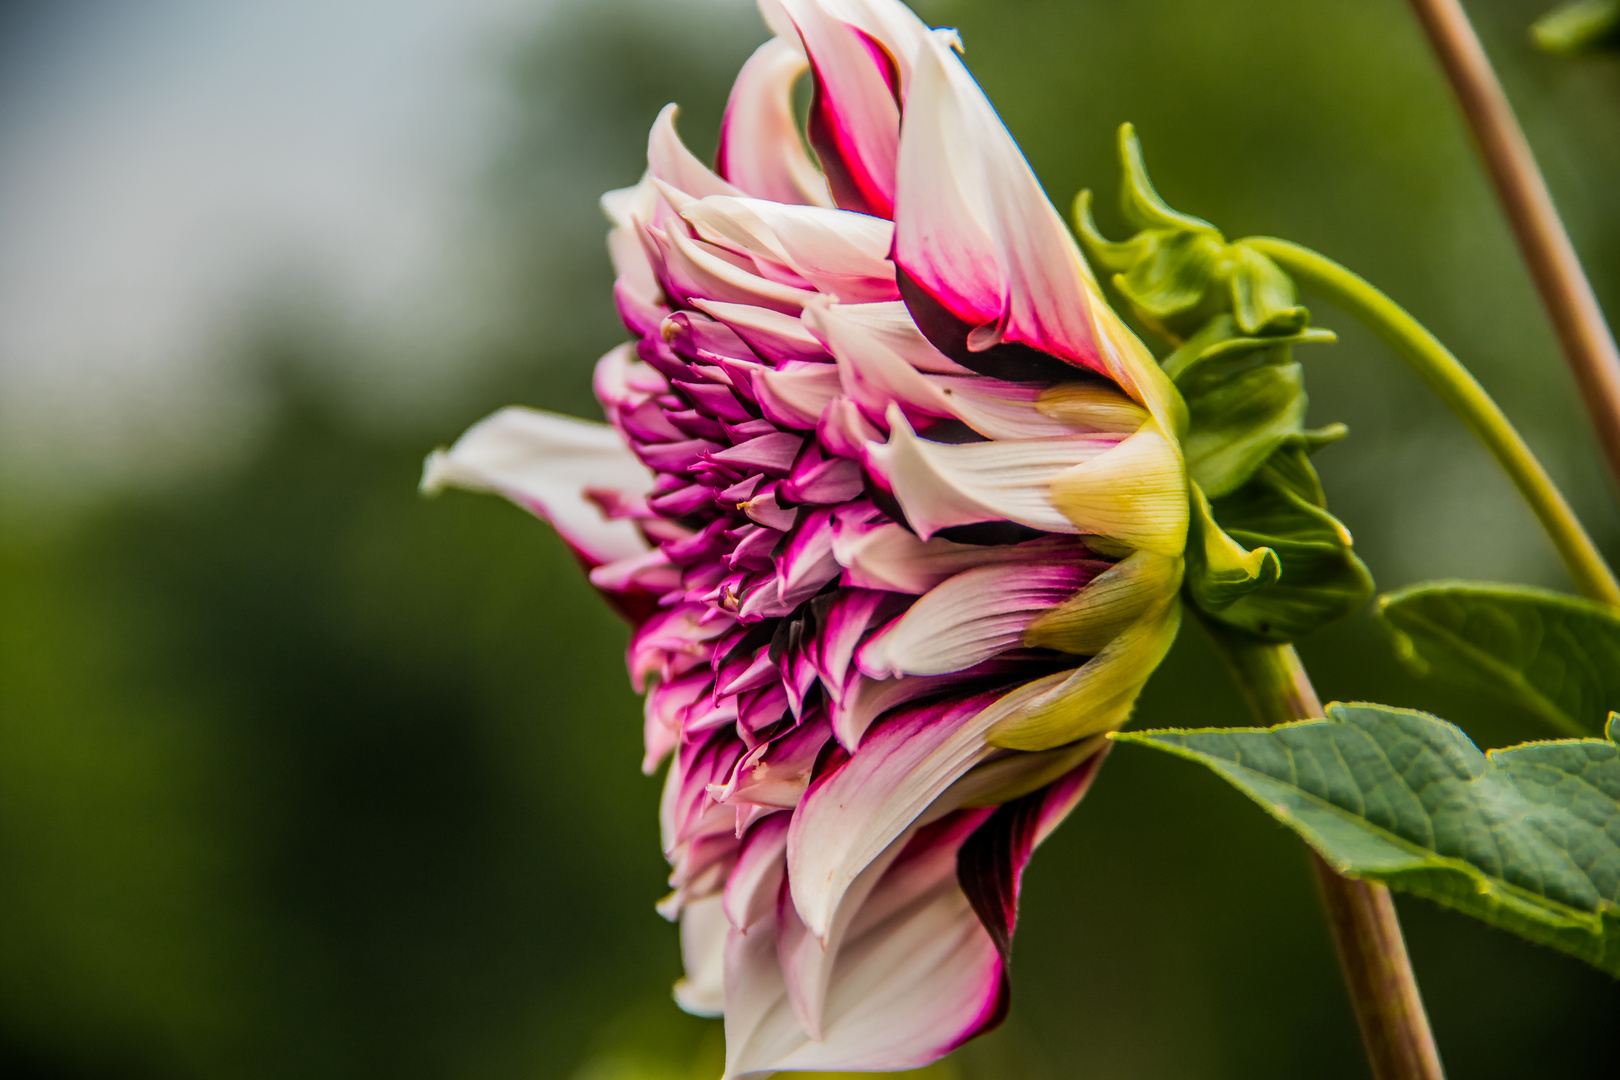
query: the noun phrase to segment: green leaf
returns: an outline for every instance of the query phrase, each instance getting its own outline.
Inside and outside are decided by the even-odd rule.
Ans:
[[[1400,660],[1413,672],[1477,688],[1515,702],[1558,731],[1578,736],[1599,732],[1610,710],[1620,708],[1620,614],[1598,603],[1530,587],[1459,582],[1437,582],[1402,589],[1379,598],[1377,615],[1394,640]]]
[[[1369,570],[1353,551],[1349,531],[1321,506],[1321,488],[1305,452],[1306,439],[1298,436],[1279,447],[1248,483],[1231,495],[1210,502],[1214,519],[1235,544],[1252,551],[1265,547],[1275,552],[1281,570],[1277,579],[1235,599],[1226,607],[1208,611],[1220,622],[1269,641],[1291,642],[1361,607],[1371,596],[1375,587]]]
[[[1223,531],[1213,518],[1208,501],[1195,483],[1190,486],[1191,522],[1186,553],[1185,585],[1191,598],[1198,607],[1211,613],[1223,610],[1243,596],[1277,581],[1281,573],[1281,566],[1275,551],[1262,547],[1252,551],[1244,548]]]
[[[1334,705],[1327,709],[1329,718],[1260,729],[1161,730],[1117,734],[1115,739],[1155,747],[1208,766],[1301,836],[1342,874],[1386,882],[1390,887],[1423,896],[1536,942],[1563,950],[1620,977],[1620,748],[1614,723],[1607,738],[1534,743],[1482,754],[1457,727],[1428,714],[1376,705]]]

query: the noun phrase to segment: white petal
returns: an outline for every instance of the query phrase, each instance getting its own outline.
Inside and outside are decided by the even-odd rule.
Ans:
[[[427,459],[421,484],[424,492],[433,493],[447,486],[496,492],[547,520],[575,547],[596,565],[638,555],[648,546],[630,521],[607,519],[585,493],[594,487],[641,495],[651,488],[651,474],[633,455],[613,427],[537,410],[513,407],[498,411],[469,429],[448,451],[436,451]]]
[[[680,936],[685,977],[674,985],[674,998],[682,1009],[697,1016],[713,1017],[722,1015],[725,1005],[724,977],[725,971],[725,941],[730,927],[723,910],[721,897],[714,896],[688,904],[681,915]]]
[[[833,555],[846,570],[845,583],[850,586],[921,595],[954,575],[977,566],[1001,562],[1022,562],[1063,557],[1071,561],[1083,560],[1086,554],[1075,541],[1064,538],[1042,538],[1013,545],[978,545],[957,543],[937,536],[924,541],[900,525],[884,524],[835,529]]]
[[[745,304],[736,304],[693,298],[692,305],[731,327],[755,352],[770,361],[780,363],[787,360],[822,361],[830,360],[820,342],[809,331],[798,317],[766,308]]]

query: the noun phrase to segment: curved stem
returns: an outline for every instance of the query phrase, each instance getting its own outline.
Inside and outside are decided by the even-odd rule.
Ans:
[[[1443,1080],[1440,1061],[1388,888],[1379,883],[1349,879],[1337,873],[1312,850],[1311,857],[1346,984],[1354,1008],[1375,1080]],[[1266,725],[1322,716],[1323,710],[1294,648],[1240,639],[1211,627],[1212,634],[1225,655],[1254,714]]]
[[[1412,6],[1444,69],[1581,393],[1612,473],[1620,480],[1620,353],[1519,123],[1475,31],[1458,0],[1411,0]]]
[[[1331,259],[1289,241],[1258,236],[1241,242],[1269,257],[1302,284],[1318,292],[1368,326],[1401,355],[1491,451],[1530,506],[1564,562],[1579,591],[1589,598],[1620,607],[1620,585],[1588,534],[1529,447],[1493,399],[1450,351],[1409,313],[1361,277]]]

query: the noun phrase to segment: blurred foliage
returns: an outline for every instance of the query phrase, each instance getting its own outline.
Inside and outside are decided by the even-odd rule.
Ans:
[[[1539,47],[1548,52],[1574,54],[1620,45],[1620,0],[1573,0],[1549,11],[1532,25],[1532,38]]]
[[[341,346],[291,331],[261,338],[256,357],[278,418],[249,461],[166,492],[57,522],[0,513],[0,1075],[41,1080],[251,1080],[256,1077],[667,1078],[714,1075],[718,1026],[681,1015],[667,999],[678,965],[675,934],[651,912],[664,876],[654,821],[658,783],[638,775],[640,712],[621,671],[624,633],[547,530],[500,501],[457,494],[426,504],[413,493],[420,455],[493,407],[516,400],[589,414],[589,362],[617,341],[596,195],[639,176],[647,124],[667,99],[683,102],[682,132],[707,153],[731,75],[764,32],[744,3],[578,2],[511,47],[512,126],[482,211],[510,237],[510,322],[471,395],[426,422],[363,424],[330,384]],[[961,27],[969,60],[1060,206],[1082,187],[1110,187],[1115,125],[1133,119],[1154,152],[1155,180],[1170,203],[1231,230],[1296,238],[1365,274],[1434,328],[1500,397],[1612,552],[1620,527],[1563,367],[1418,32],[1400,0],[957,0],[920,6],[928,19]],[[1152,755],[1118,755],[1075,818],[1044,848],[1026,880],[1010,1022],[933,1074],[971,1079],[1362,1077],[1365,1069],[1300,846],[1218,781]],[[1313,398],[1357,435],[1315,459],[1359,550],[1387,586],[1446,574],[1562,585],[1557,565],[1506,482],[1397,360],[1323,309],[1345,343],[1308,357]],[[1612,1075],[1620,987],[1575,962],[1422,904],[1402,901],[1413,954],[1450,1071],[1471,1078]],[[1538,9],[1526,0],[1471,3],[1609,309],[1620,309],[1620,68],[1604,57],[1576,66],[1532,51],[1522,31]],[[1302,644],[1323,696],[1382,700],[1442,712],[1489,746],[1534,734],[1533,720],[1488,697],[1414,682],[1363,613]],[[1141,701],[1142,725],[1246,723],[1213,653],[1189,630]]]

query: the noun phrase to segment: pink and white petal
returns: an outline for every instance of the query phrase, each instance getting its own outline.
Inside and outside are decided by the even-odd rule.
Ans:
[[[728,879],[723,898],[724,911],[731,924],[738,932],[746,934],[755,924],[774,913],[785,870],[785,852],[789,815],[774,814],[753,825],[746,834],[737,863]]]
[[[733,304],[692,297],[693,306],[730,326],[763,360],[778,365],[788,361],[830,361],[824,348],[802,323],[798,317],[749,304]]]
[[[495,491],[546,520],[593,566],[644,553],[648,547],[631,521],[606,519],[597,503],[586,496],[586,488],[616,490],[639,495],[651,488],[651,475],[629,450],[615,428],[570,417],[518,407],[508,407],[470,427],[450,449],[434,451],[425,461],[421,489],[430,495],[450,486],[479,491]]]
[[[837,362],[845,394],[854,401],[874,420],[883,420],[891,404],[898,404],[909,417],[951,417],[955,414],[946,395],[859,321],[845,318],[845,307],[818,300],[807,305],[802,316],[805,325],[823,341]]]
[[[779,967],[772,971],[763,943],[750,941],[745,952],[735,935],[728,941],[727,1078],[761,1077],[780,1069],[829,1070],[893,1070],[919,1067],[933,1061],[997,1022],[1006,1008],[1002,959],[954,879],[960,828],[938,837],[917,837],[881,879],[852,923],[835,959],[822,1012],[821,1038],[813,1041],[796,1020]]]
[[[646,335],[665,311],[665,297],[654,255],[643,241],[641,235],[642,223],[652,221],[655,215],[657,195],[650,177],[644,175],[641,181],[632,187],[605,192],[600,201],[601,208],[612,223],[607,242],[610,257],[616,276],[614,291],[621,316],[633,333]]]
[[[826,175],[837,206],[886,218],[892,217],[900,123],[899,72],[886,48],[869,34],[830,15],[820,0],[782,0],[782,6],[793,20],[809,56],[816,81],[809,122],[809,136]]]
[[[892,246],[893,226],[888,220],[846,210],[786,204],[751,198],[710,197],[685,203],[679,212],[704,240],[787,266],[809,280],[882,279],[893,285],[894,269],[888,258]]]
[[[918,438],[897,406],[890,409],[888,420],[892,435],[886,444],[867,444],[866,467],[891,491],[919,536],[926,539],[945,527],[1004,519],[1047,532],[1076,533],[1081,530],[1052,504],[1049,490],[1052,480],[1071,467],[1098,457],[1121,441],[1117,435],[1090,435],[1058,439],[993,441],[967,444],[944,444]]]
[[[916,283],[969,327],[968,348],[978,352],[1004,342],[1024,344],[1068,362],[1106,372],[1094,338],[1091,310],[1093,291],[1090,274],[1069,231],[1045,195],[1019,148],[944,35],[934,34],[918,49],[906,111],[905,133],[898,157],[896,261]],[[942,220],[954,223],[947,231],[937,227]]]
[[[700,198],[710,195],[742,195],[742,191],[713,172],[685,147],[673,124],[679,108],[671,102],[661,110],[653,125],[649,136],[648,153],[649,176],[663,182],[692,198]]]
[[[1045,384],[1010,382],[1003,379],[930,375],[924,377],[940,391],[951,406],[953,414],[981,435],[998,440],[1020,440],[1058,438],[1098,431],[1097,427],[1078,423],[1041,411],[1039,401],[1048,388]]]
[[[722,786],[711,788],[711,794],[720,802],[747,803],[781,809],[790,809],[798,804],[807,786],[819,755],[831,734],[827,718],[818,715],[807,719],[797,727],[754,749],[739,764],[731,780]]]
[[[722,1015],[725,1005],[725,942],[730,927],[723,910],[721,897],[714,896],[688,904],[681,915],[680,938],[685,975],[674,987],[675,1000],[683,1010],[696,1016],[713,1017]]]
[[[815,294],[810,291],[771,281],[739,266],[720,249],[706,243],[689,239],[677,229],[667,231],[647,228],[643,230],[661,254],[666,283],[682,300],[711,299],[740,304],[752,304],[796,316]]]
[[[1085,795],[1107,755],[1109,744],[1105,743],[1079,765],[1047,787],[1003,805],[968,838],[957,855],[958,882],[1004,959],[1010,956],[1011,939],[1016,926],[1022,875],[1036,847],[1060,824]]]
[[[996,322],[1005,306],[1008,285],[994,231],[996,222],[990,210],[983,165],[976,156],[984,151],[972,141],[972,121],[965,104],[951,90],[948,77],[930,44],[919,50],[923,61],[914,72],[906,103],[904,132],[898,152],[894,258],[901,271],[958,322],[969,329]]]
[[[760,407],[768,419],[787,427],[810,430],[816,427],[823,412],[843,391],[837,367],[831,364],[790,361],[775,369],[762,369],[754,373],[753,388]]]
[[[953,576],[921,597],[907,612],[869,638],[857,651],[856,662],[863,674],[873,677],[944,674],[969,668],[1007,650],[1020,647],[1029,623],[1078,592],[1092,576],[1084,564],[1046,563],[1007,563],[978,567]]]
[[[995,752],[985,741],[985,733],[1003,718],[1017,714],[1024,704],[1060,684],[1068,673],[1062,672],[1033,681],[1004,694],[988,692],[910,707],[868,731],[849,761],[814,783],[794,813],[788,843],[789,879],[794,907],[813,935],[825,941],[848,889],[865,868],[927,810],[956,779]]]
[[[959,572],[1003,561],[1024,562],[1059,559],[1072,563],[1086,563],[1092,573],[1100,573],[1107,565],[1090,558],[1090,553],[1078,541],[1063,537],[1045,537],[1016,544],[977,545],[957,543],[937,536],[925,541],[901,526],[890,523],[844,525],[841,521],[834,537],[834,556],[845,569],[844,581],[847,586],[921,595]]]
[[[800,134],[794,108],[794,86],[809,65],[796,36],[790,38],[776,37],[762,44],[742,67],[730,95],[722,125],[717,157],[721,176],[752,196],[783,203],[831,206],[833,202],[825,180],[809,157]]]

